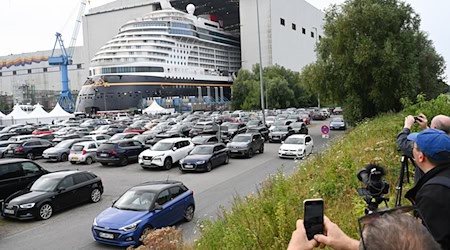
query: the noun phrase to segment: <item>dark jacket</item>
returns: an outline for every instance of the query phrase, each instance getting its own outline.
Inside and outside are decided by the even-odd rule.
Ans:
[[[450,163],[446,163],[435,167],[424,175],[413,188],[406,193],[405,197],[411,201],[419,210],[425,222],[434,238],[440,243],[443,249],[450,249],[450,188],[439,184],[429,184],[425,185],[427,181],[437,176],[444,176],[450,178]]]
[[[413,152],[412,154],[413,148],[413,144],[414,142],[407,139],[407,137],[410,133],[410,129],[406,128],[403,128],[401,132],[397,135],[397,145],[399,150],[401,151],[402,155],[409,157],[409,159],[413,159]],[[414,165],[415,172],[414,177],[414,183],[416,184],[420,178],[421,177],[423,176],[423,173],[413,161],[410,162]]]

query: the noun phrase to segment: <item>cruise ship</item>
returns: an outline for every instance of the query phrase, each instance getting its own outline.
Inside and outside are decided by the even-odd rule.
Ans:
[[[158,97],[177,97],[184,99],[195,96],[209,96],[213,99],[229,99],[231,95],[231,87],[233,78],[241,67],[240,37],[224,31],[221,20],[214,15],[200,16],[194,16],[195,6],[191,4],[187,5],[185,12],[173,8],[168,0],[160,0],[161,9],[150,13],[127,23],[120,28],[118,33],[99,50],[91,60],[88,79],[80,90],[76,103],[76,111],[90,113],[108,110],[120,110],[145,107],[147,98]]]

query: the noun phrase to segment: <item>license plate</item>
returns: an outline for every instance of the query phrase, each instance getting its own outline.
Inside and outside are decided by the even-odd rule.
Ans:
[[[7,214],[14,214],[14,210],[10,209],[4,209],[4,213]]]
[[[273,139],[279,139],[279,137],[275,136],[274,135]]]
[[[232,153],[237,153],[239,151],[237,150],[231,150]]]
[[[110,239],[114,239],[114,235],[109,233],[107,233],[99,232],[99,236],[102,238]]]
[[[72,160],[78,160],[80,158],[76,157],[72,157]]]
[[[13,154],[15,152],[12,150],[8,150],[9,155],[10,154]]]
[[[104,153],[100,154],[101,157],[108,157],[108,154]]]
[[[189,169],[193,168],[193,165],[185,165],[185,168],[189,168]]]

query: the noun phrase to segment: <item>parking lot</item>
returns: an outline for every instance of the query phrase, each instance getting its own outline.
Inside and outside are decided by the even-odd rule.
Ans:
[[[111,206],[112,202],[130,187],[143,182],[153,180],[164,180],[168,179],[181,181],[189,188],[193,190],[196,203],[196,208],[194,220],[188,223],[183,223],[179,225],[183,230],[185,241],[192,241],[199,236],[198,223],[205,219],[214,219],[217,215],[220,208],[229,208],[234,195],[246,195],[255,191],[260,183],[272,174],[282,171],[288,174],[301,164],[302,160],[280,159],[277,154],[280,143],[266,143],[264,154],[256,154],[252,159],[242,158],[232,158],[229,164],[220,166],[207,173],[182,173],[176,166],[170,170],[144,170],[136,163],[121,167],[109,166],[103,166],[97,162],[91,165],[48,162],[41,159],[35,161],[48,170],[53,171],[67,169],[89,170],[102,178],[105,189],[102,199],[99,203],[82,205],[56,214],[47,221],[18,221],[1,218],[0,223],[0,239],[2,248],[21,249],[108,249],[112,247],[94,242],[90,229],[92,224],[93,218],[106,208]],[[314,141],[314,154],[324,149],[329,141],[343,133],[343,131],[332,131],[329,138],[322,138],[320,130],[321,125],[330,123],[327,121],[313,121],[309,128],[309,133]]]

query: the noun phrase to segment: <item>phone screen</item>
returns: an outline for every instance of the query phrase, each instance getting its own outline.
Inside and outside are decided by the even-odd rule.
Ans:
[[[321,199],[312,199],[310,200],[305,200],[304,203],[304,225],[305,227],[308,240],[309,240],[313,239],[314,235],[319,234],[323,234],[323,215],[324,211],[323,200]]]

